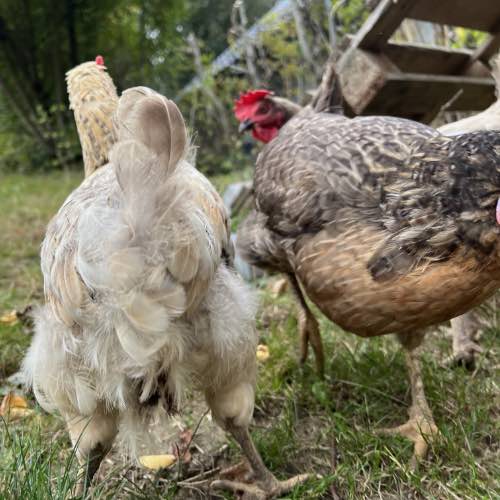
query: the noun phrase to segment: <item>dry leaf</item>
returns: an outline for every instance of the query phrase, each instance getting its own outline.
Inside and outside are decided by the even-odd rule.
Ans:
[[[140,456],[139,459],[140,464],[144,467],[153,470],[158,470],[170,467],[171,465],[175,463],[177,459],[176,459],[175,455],[169,454],[164,454],[162,455],[148,455]]]
[[[18,315],[16,310],[13,310],[12,312],[6,313],[0,317],[0,323],[7,325],[12,326],[18,323],[19,322]]]
[[[27,400],[23,397],[15,394],[13,392],[9,392],[3,399],[0,408],[0,416],[7,420],[7,421],[11,421],[28,416],[32,414],[34,410],[29,409]]]
[[[259,361],[264,362],[268,359],[270,355],[268,346],[266,345],[260,344],[257,346],[257,350],[256,354],[257,358]]]

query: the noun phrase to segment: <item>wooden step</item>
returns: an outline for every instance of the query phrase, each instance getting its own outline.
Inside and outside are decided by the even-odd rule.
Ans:
[[[438,75],[455,74],[469,66],[474,52],[470,50],[446,49],[442,47],[434,46],[405,43],[388,43],[383,52],[402,72],[437,74]],[[482,65],[482,70],[476,68],[476,71],[482,71],[482,75],[477,74],[474,76],[488,76],[489,72],[487,68]]]
[[[413,5],[407,13],[407,17],[437,23],[474,29],[489,32],[497,32],[500,28],[500,0],[414,0]]]
[[[375,51],[383,48],[394,32],[405,18],[410,18],[455,26],[459,26],[488,32],[494,35],[500,34],[500,0],[381,0],[355,36],[351,46]]]
[[[434,75],[404,73],[402,74],[388,74],[383,86],[370,102],[363,110],[363,114],[370,115],[385,114],[393,116],[401,116],[426,123],[430,123],[445,105],[448,111],[482,111],[495,101],[494,88],[491,79],[473,77]]]
[[[494,82],[491,77],[420,73],[402,71],[386,54],[377,54],[359,49],[352,49],[342,57],[339,66],[339,75],[345,99],[353,114],[379,114],[400,116],[426,122],[430,122],[445,104],[450,111],[482,110],[495,101]]]

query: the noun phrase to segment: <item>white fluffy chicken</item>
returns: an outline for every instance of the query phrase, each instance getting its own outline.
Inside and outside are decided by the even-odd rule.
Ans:
[[[117,141],[111,150],[109,163],[93,173],[67,199],[48,227],[41,253],[46,303],[37,313],[35,336],[24,363],[24,371],[39,403],[49,412],[59,411],[66,421],[71,439],[86,473],[83,488],[88,485],[121,428],[133,442],[140,422],[160,403],[169,413],[178,410],[184,388],[190,381],[202,391],[216,421],[234,436],[251,464],[255,477],[254,485],[241,485],[226,481],[216,481],[213,487],[237,490],[244,489],[263,498],[285,492],[306,479],[304,475],[280,482],[268,471],[253,444],[248,431],[254,404],[257,335],[254,325],[255,299],[232,268],[228,221],[222,201],[208,180],[194,168],[187,158],[189,152],[186,128],[181,114],[173,102],[144,86],[126,90],[119,100],[115,118]]]

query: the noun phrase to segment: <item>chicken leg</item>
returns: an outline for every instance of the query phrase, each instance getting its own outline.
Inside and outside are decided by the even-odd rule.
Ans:
[[[452,336],[452,343],[453,353],[450,360],[452,364],[465,367],[468,369],[473,369],[475,364],[475,358],[477,354],[483,352],[480,346],[476,341],[477,332],[480,327],[479,321],[476,316],[477,312],[470,311],[462,315],[451,320]]]
[[[111,447],[117,432],[116,414],[103,411],[98,411],[91,417],[76,416],[66,417],[69,434],[74,447],[76,451],[76,455],[80,463],[79,480],[75,489],[75,494],[80,497],[90,486],[91,482],[101,463]]]
[[[422,378],[420,361],[417,350],[424,338],[426,332],[418,332],[411,334],[399,334],[398,338],[405,352],[406,363],[409,373],[410,378],[412,402],[408,412],[409,414],[409,420],[404,424],[394,428],[384,429],[379,429],[378,433],[386,435],[400,435],[410,440],[414,443],[414,455],[410,464],[411,468],[415,468],[420,460],[424,458],[427,454],[430,442],[439,434],[439,430],[435,424],[432,413],[426,400]]]
[[[211,485],[212,489],[217,489],[229,491],[242,495],[242,498],[249,500],[265,500],[281,496],[287,493],[310,478],[310,474],[301,474],[284,481],[280,481],[268,470],[263,461],[253,442],[247,427],[236,426],[233,421],[227,421],[225,425],[226,428],[238,443],[249,462],[252,469],[254,482],[250,483],[245,483],[236,481],[222,480],[214,481]]]
[[[294,274],[288,274],[288,278],[293,292],[295,296],[298,308],[298,321],[300,340],[300,363],[304,364],[307,358],[309,342],[314,350],[317,372],[322,378],[324,374],[324,355],[322,341],[320,334],[318,322],[308,307],[298,281]]]
[[[253,412],[254,404],[254,389],[251,383],[243,381],[231,387],[219,387],[217,391],[207,391],[207,401],[217,422],[230,433],[240,446],[251,467],[251,483],[222,479],[214,481],[210,484],[210,489],[231,491],[236,494],[241,494],[248,500],[262,500],[274,498],[290,491],[296,486],[306,481],[311,476],[307,474],[301,474],[284,481],[278,481],[265,465],[251,438],[248,429]]]

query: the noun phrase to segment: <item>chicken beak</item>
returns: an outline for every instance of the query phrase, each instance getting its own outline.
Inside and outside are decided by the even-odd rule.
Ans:
[[[238,130],[239,134],[243,133],[248,130],[253,128],[254,124],[254,122],[250,119],[245,119],[244,121],[240,123]]]

